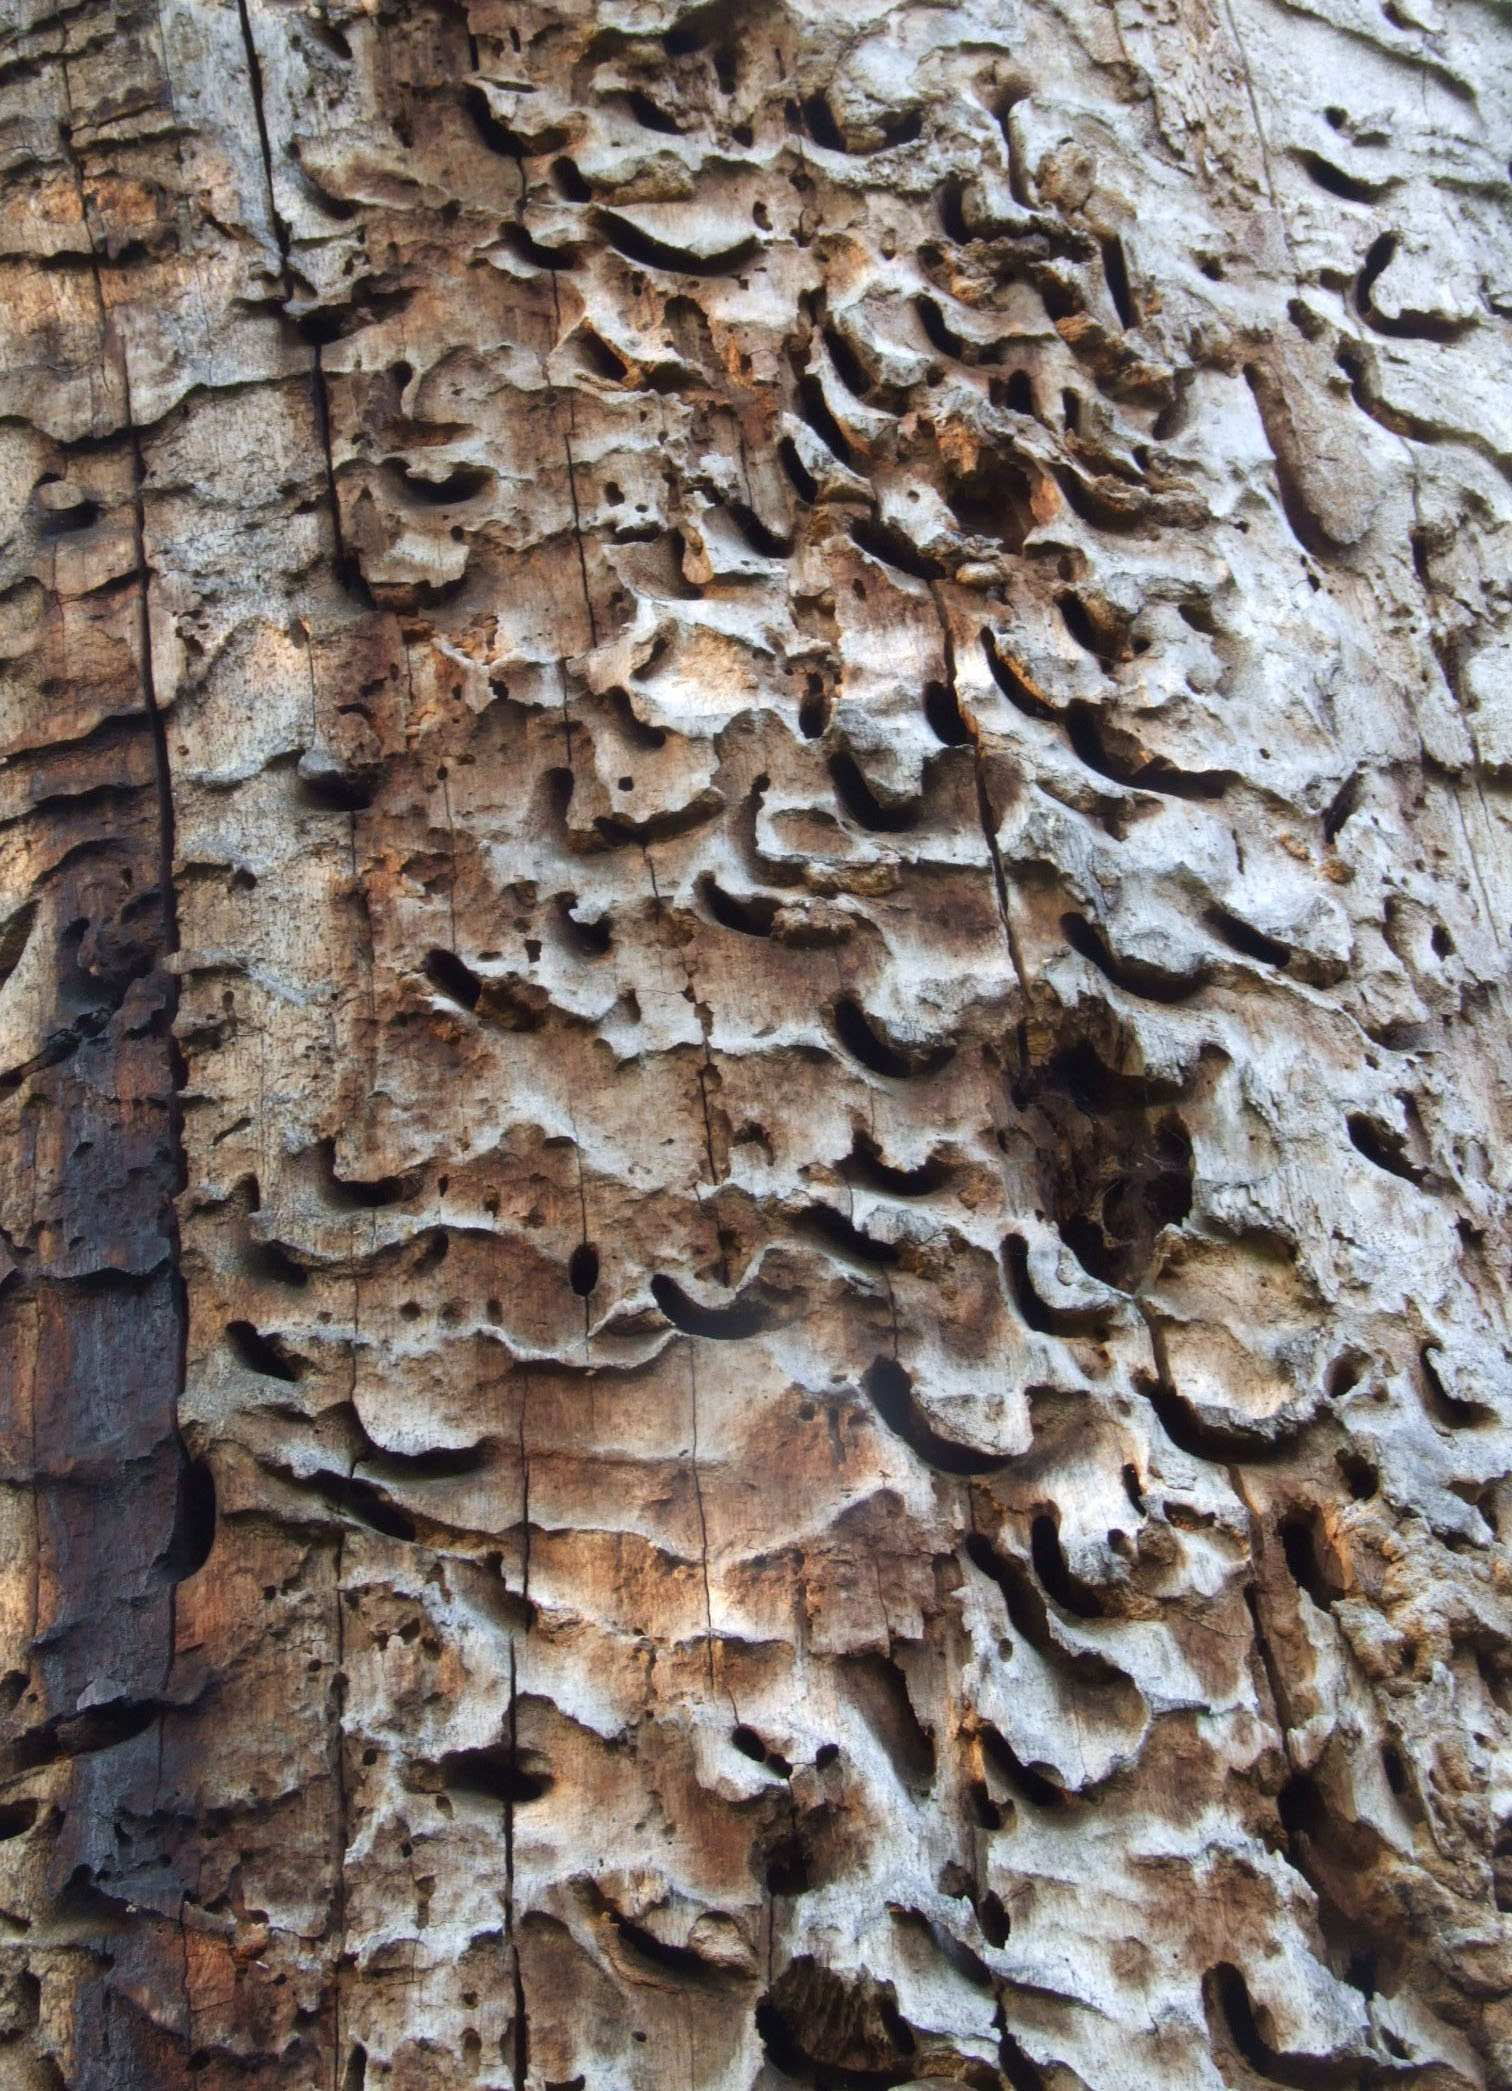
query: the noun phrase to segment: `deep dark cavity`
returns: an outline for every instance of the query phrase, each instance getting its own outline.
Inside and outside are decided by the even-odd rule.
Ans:
[[[929,1195],[943,1187],[950,1178],[945,1162],[932,1154],[923,1164],[913,1168],[901,1168],[888,1163],[881,1149],[869,1131],[858,1127],[850,1154],[841,1166],[847,1180],[893,1197],[910,1199]]]
[[[973,738],[971,728],[962,711],[958,695],[950,684],[932,680],[925,688],[924,706],[927,722],[938,740],[945,746],[959,746],[969,744]]]
[[[770,896],[757,893],[737,896],[720,886],[711,872],[700,879],[698,890],[711,916],[723,927],[742,935],[763,938],[771,935],[779,904]]]
[[[918,825],[921,809],[920,800],[882,798],[873,787],[850,750],[841,748],[831,756],[829,766],[836,793],[846,813],[855,824],[871,832],[886,833],[905,833]]]
[[[1136,1291],[1149,1270],[1157,1237],[1166,1226],[1180,1226],[1191,1210],[1193,1191],[1192,1145],[1180,1114],[1153,1101],[1160,1087],[1112,1073],[1085,1048],[1061,1055],[1040,1087],[1034,1109],[1043,1130],[1040,1146],[1047,1198],[1062,1237],[1089,1274],[1124,1291]]]
[[[234,1320],[226,1325],[226,1337],[238,1359],[247,1369],[261,1376],[292,1384],[298,1383],[303,1374],[304,1362],[289,1351],[281,1339],[263,1334],[248,1321]]]
[[[477,1008],[482,992],[482,980],[452,951],[437,947],[428,952],[424,965],[425,977],[436,991],[458,1006],[470,1012]]]
[[[524,1760],[527,1753],[520,1751],[511,1737],[497,1743],[445,1752],[436,1764],[443,1784],[450,1792],[504,1805],[522,1806],[541,1798],[551,1789],[555,1779],[545,1767],[528,1768]]]
[[[1072,1574],[1061,1546],[1057,1519],[1046,1511],[1034,1519],[1031,1528],[1031,1558],[1036,1572],[1048,1595],[1072,1616],[1086,1620],[1103,1617],[1104,1607],[1095,1591]]]
[[[1404,1136],[1400,1131],[1362,1112],[1348,1114],[1346,1125],[1350,1142],[1361,1155],[1375,1167],[1419,1188],[1424,1181],[1423,1172],[1408,1158]]]
[[[892,1357],[877,1358],[863,1377],[863,1386],[879,1417],[924,1463],[942,1473],[969,1476],[993,1473],[1005,1466],[1007,1456],[983,1452],[944,1436],[929,1423],[918,1402],[911,1374]]]
[[[686,1334],[718,1341],[746,1339],[757,1334],[772,1323],[770,1312],[758,1296],[739,1297],[723,1307],[708,1306],[696,1300],[672,1277],[658,1273],[651,1278],[650,1287],[657,1306],[668,1321]]]
[[[842,996],[834,1006],[833,1021],[840,1042],[860,1063],[881,1076],[896,1079],[909,1079],[937,1072],[953,1057],[954,1047],[946,1042],[929,1048],[902,1045],[891,1040],[852,996]]]
[[[1120,238],[1116,234],[1103,239],[1099,244],[1104,274],[1110,296],[1122,327],[1127,329],[1138,325],[1139,317],[1131,286],[1124,247]]]
[[[1288,1512],[1278,1523],[1277,1534],[1288,1571],[1293,1581],[1320,1610],[1329,1610],[1342,1591],[1322,1549],[1316,1514],[1299,1509]]]
[[[1015,1304],[1027,1326],[1040,1332],[1065,1337],[1105,1338],[1109,1328],[1109,1316],[1102,1307],[1066,1308],[1051,1306],[1035,1286],[1030,1273],[1028,1245],[1021,1235],[1009,1234],[1003,1244],[1004,1260]]]

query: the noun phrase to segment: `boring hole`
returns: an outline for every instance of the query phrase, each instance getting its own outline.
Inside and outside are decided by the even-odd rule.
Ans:
[[[925,687],[924,704],[926,720],[935,736],[945,746],[958,746],[969,743],[972,737],[968,723],[963,714],[957,692],[945,682],[931,681]]]
[[[482,991],[481,979],[452,951],[437,946],[428,953],[424,963],[425,976],[435,990],[458,1006],[468,1011],[476,1010]]]
[[[249,1370],[259,1375],[292,1384],[300,1381],[303,1369],[302,1362],[292,1356],[277,1339],[267,1337],[246,1320],[234,1320],[226,1325],[226,1336],[239,1361]]]

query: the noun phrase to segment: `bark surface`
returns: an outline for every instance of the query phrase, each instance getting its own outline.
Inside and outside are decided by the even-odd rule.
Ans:
[[[1015,2091],[1512,2086],[1512,1430],[1505,980],[1512,893],[1512,32],[1481,0],[556,0],[8,0],[0,59],[0,754],[0,2085],[20,2091],[697,2091],[950,2084]]]

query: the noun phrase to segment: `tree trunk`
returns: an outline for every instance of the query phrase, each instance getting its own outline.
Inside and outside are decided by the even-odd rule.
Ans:
[[[0,830],[0,1351],[4,1357],[0,2082],[23,2091],[408,2091],[954,2085],[1027,2087],[1512,2086],[1512,1637],[1505,980],[1512,759],[1507,25],[1461,0],[1069,0],[596,0],[12,0],[3,65],[4,828]]]

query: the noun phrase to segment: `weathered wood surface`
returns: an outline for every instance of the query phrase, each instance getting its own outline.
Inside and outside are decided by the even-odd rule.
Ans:
[[[1512,33],[1474,0],[964,0],[956,6],[823,0],[414,0],[9,0],[0,70],[3,537],[0,861],[0,1349],[5,1373],[0,1778],[0,2085],[85,2091],[858,2086],[1512,2086],[1512,1635],[1507,1173],[1512,444]]]

